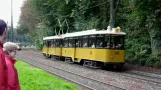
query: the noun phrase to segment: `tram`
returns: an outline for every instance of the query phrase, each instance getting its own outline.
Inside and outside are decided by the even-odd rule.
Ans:
[[[109,30],[98,30],[95,29],[91,30],[81,31],[79,32],[67,33],[63,35],[46,37],[44,39],[43,55],[49,58],[52,57],[57,57],[57,58],[65,60],[67,62],[72,63],[76,62],[82,64],[82,65],[91,67],[95,68],[106,67],[111,66],[115,68],[120,68],[124,65],[125,61],[125,37],[126,33],[118,31],[119,30],[114,29],[113,31]]]

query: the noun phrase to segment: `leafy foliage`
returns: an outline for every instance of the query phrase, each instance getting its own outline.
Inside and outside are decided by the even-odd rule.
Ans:
[[[72,32],[96,28],[97,29],[105,29],[109,24],[111,11],[110,13],[111,0],[26,0],[22,8],[22,13],[20,18],[19,33],[29,33],[33,38],[40,48],[42,43],[42,38],[45,36],[49,36],[68,32]],[[126,58],[130,64],[132,63],[157,67],[161,67],[160,66],[161,59],[159,54],[161,50],[161,15],[160,17],[161,9],[160,11],[161,5],[161,0],[114,0],[115,22],[115,26],[119,26],[122,28],[121,30],[127,33],[126,40]]]

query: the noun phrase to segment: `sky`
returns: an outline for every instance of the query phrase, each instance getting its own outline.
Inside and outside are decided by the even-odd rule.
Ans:
[[[0,0],[0,19],[2,19],[6,21],[7,23],[8,21],[8,25],[11,25],[11,0]],[[19,22],[19,17],[21,13],[21,11],[20,10],[23,4],[23,1],[25,0],[13,0],[13,26],[16,27],[17,25],[18,20]]]

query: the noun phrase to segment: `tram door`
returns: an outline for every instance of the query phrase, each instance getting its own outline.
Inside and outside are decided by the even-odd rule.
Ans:
[[[47,50],[47,55],[49,55],[49,51],[50,45],[50,41],[47,41],[47,48],[46,52]]]
[[[69,52],[69,56],[71,56],[73,62],[75,59],[75,39],[76,38],[72,37],[70,38],[69,39],[69,50],[68,48]]]
[[[75,38],[74,41],[74,61],[76,58],[76,51],[78,39],[79,38]]]
[[[76,38],[75,39],[75,62],[80,62],[81,59],[83,55],[82,52],[83,54],[82,50],[81,46],[82,48],[82,37],[78,37]]]

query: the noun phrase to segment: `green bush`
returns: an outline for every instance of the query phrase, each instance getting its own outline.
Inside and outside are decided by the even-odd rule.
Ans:
[[[36,39],[38,40],[35,40],[35,45],[38,50],[42,50],[43,46],[40,40]]]
[[[125,43],[126,45],[125,44],[126,52],[126,57],[127,63],[129,63],[142,66],[146,66],[158,68],[161,68],[161,51],[160,53],[152,54],[151,53],[151,47],[149,42],[151,42],[145,37],[137,37],[133,38],[135,37],[131,38],[130,36],[130,39],[126,39]]]
[[[134,37],[136,38],[126,39],[126,47],[125,45],[126,51],[126,59],[128,63],[130,63],[140,65],[145,65],[145,59],[149,56],[147,55],[151,54],[151,51],[150,46],[147,39],[146,38],[142,39],[141,40],[141,36],[140,38],[138,37]],[[146,44],[143,44],[144,43]]]
[[[157,68],[161,68],[161,56],[151,55],[147,58],[146,62],[146,66],[154,67]]]
[[[161,54],[154,54],[156,55],[144,53],[136,53],[135,56],[127,61],[129,63],[142,66],[146,66],[150,67],[161,68],[161,56],[157,56]]]

